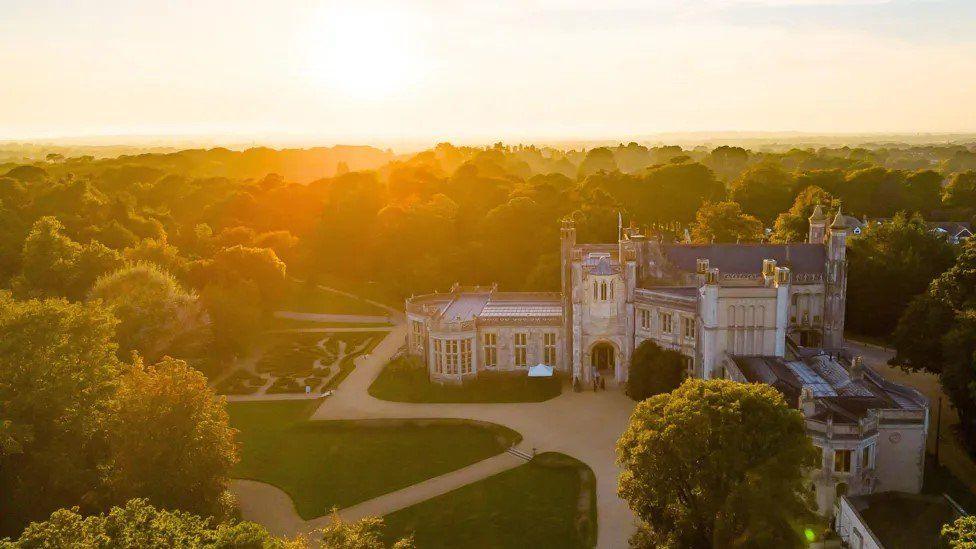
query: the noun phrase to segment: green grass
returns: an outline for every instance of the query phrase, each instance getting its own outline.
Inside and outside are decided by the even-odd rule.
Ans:
[[[379,315],[386,316],[388,311],[361,300],[350,297],[297,281],[292,281],[280,306],[283,310],[329,314]]]
[[[235,477],[259,480],[279,487],[291,496],[300,515],[306,519],[328,514],[333,507],[343,508],[466,466],[496,454],[520,438],[516,432],[499,426],[483,427],[448,420],[428,421],[424,425],[406,420],[387,422],[306,421],[320,400],[307,401],[241,402],[227,404],[232,426],[238,430],[241,460],[233,473]]]
[[[936,465],[934,456],[930,453],[925,457],[925,467],[922,493],[936,495],[947,494],[952,498],[969,513],[976,512],[976,495],[946,467],[941,465]]]
[[[556,397],[561,393],[562,383],[558,377],[546,379],[528,379],[524,372],[511,374],[489,372],[480,374],[477,378],[462,385],[439,384],[430,382],[424,368],[406,369],[391,363],[380,374],[369,388],[369,394],[383,400],[402,402],[455,403],[541,402]]]
[[[386,516],[386,535],[391,539],[413,534],[417,548],[432,549],[463,547],[467,549],[488,548],[558,548],[593,547],[596,530],[581,532],[577,525],[580,521],[595,524],[595,498],[589,497],[581,510],[579,503],[581,487],[589,485],[588,494],[593,495],[591,482],[581,479],[580,466],[549,466],[538,458],[526,464]]]

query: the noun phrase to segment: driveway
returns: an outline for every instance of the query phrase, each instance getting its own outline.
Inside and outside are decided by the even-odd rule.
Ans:
[[[379,400],[369,395],[367,389],[385,365],[405,342],[406,328],[402,323],[394,328],[369,356],[358,358],[354,369],[333,396],[323,401],[311,418],[317,420],[396,418],[456,418],[486,421],[506,426],[519,432],[524,438],[519,447],[528,452],[562,452],[585,463],[595,472],[599,528],[598,547],[618,548],[627,546],[627,540],[634,530],[634,516],[625,502],[616,496],[617,480],[620,470],[615,463],[615,443],[627,425],[634,403],[619,390],[577,393],[568,390],[558,397],[542,403],[470,404],[446,404],[402,403]]]

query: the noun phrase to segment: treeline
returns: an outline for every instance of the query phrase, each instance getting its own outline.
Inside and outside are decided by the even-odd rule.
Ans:
[[[618,215],[672,238],[702,242],[799,241],[806,239],[807,219],[818,203],[831,215],[841,202],[845,213],[863,218],[889,218],[902,211],[928,220],[971,221],[976,210],[976,153],[961,146],[862,149],[850,148],[756,152],[725,146],[714,149],[643,146],[634,143],[579,151],[524,146],[458,147],[447,144],[404,158],[383,161],[379,168],[319,177],[306,185],[279,174],[281,168],[317,152],[253,149],[239,153],[218,149],[128,156],[96,161],[62,159],[12,167],[0,180],[0,279],[18,295],[87,298],[97,278],[127,265],[150,261],[203,302],[219,350],[235,353],[235,336],[278,299],[286,272],[303,280],[338,279],[374,282],[402,296],[446,287],[456,281],[499,284],[510,290],[552,290],[558,287],[558,220],[575,218],[581,241],[614,242]],[[310,161],[301,170],[329,175],[332,169]]]

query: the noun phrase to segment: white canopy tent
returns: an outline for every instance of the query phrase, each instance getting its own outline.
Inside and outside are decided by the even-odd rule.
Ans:
[[[554,372],[553,367],[541,363],[531,367],[528,370],[528,377],[552,377]]]

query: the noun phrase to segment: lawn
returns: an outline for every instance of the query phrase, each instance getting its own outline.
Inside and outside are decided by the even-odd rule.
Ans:
[[[413,534],[417,547],[425,549],[454,548],[556,548],[593,547],[596,531],[585,526],[596,524],[595,500],[592,489],[592,475],[588,468],[566,456],[543,454],[526,464],[386,516],[386,535],[391,539]],[[565,462],[562,466],[545,465],[545,457],[559,457]],[[587,493],[580,497],[582,486],[589,486]],[[564,464],[570,459],[574,465]],[[587,471],[581,475],[581,467]]]
[[[513,431],[499,426],[479,426],[452,420],[430,420],[426,421],[398,420],[384,422],[308,421],[307,417],[321,401],[239,402],[228,404],[232,427],[241,431],[238,435],[241,460],[233,474],[236,478],[254,479],[275,485],[290,495],[301,517],[308,519],[327,514],[334,507],[343,508],[466,466],[501,452],[521,437]]]
[[[457,403],[541,402],[556,397],[561,393],[562,383],[558,377],[545,379],[528,379],[524,373],[484,373],[463,385],[438,384],[430,382],[424,368],[405,364],[412,358],[404,357],[393,362],[384,369],[369,388],[369,394],[383,400],[402,402]]]
[[[976,512],[976,495],[945,466],[937,465],[934,457],[930,452],[925,459],[925,467],[922,493],[936,495],[947,494],[952,498],[969,513]]]
[[[364,301],[341,294],[325,290],[317,286],[311,285],[298,281],[292,280],[280,307],[283,310],[330,314],[375,315],[386,316],[389,312]]]

